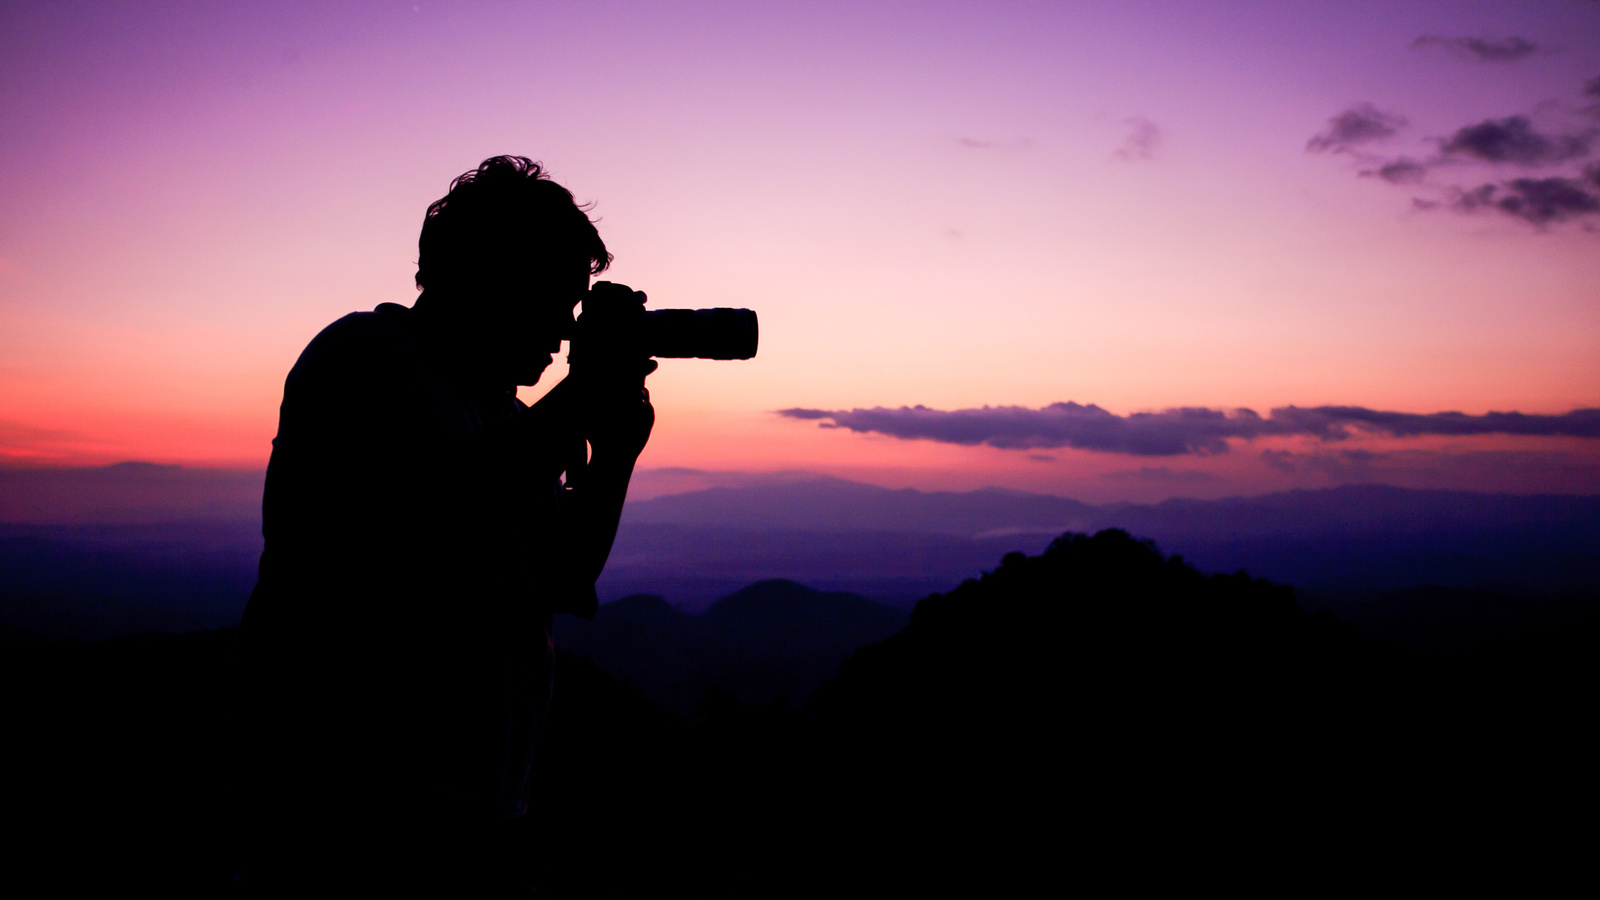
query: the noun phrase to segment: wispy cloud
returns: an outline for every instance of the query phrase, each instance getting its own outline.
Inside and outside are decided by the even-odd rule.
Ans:
[[[1370,103],[1361,103],[1342,112],[1330,119],[1326,127],[1307,142],[1306,149],[1310,152],[1350,152],[1359,145],[1392,136],[1407,123],[1403,116],[1380,110]]]
[[[1408,184],[1420,182],[1426,178],[1429,167],[1426,163],[1407,157],[1401,157],[1381,165],[1374,169],[1364,170],[1359,174],[1365,177],[1377,177],[1392,184]]]
[[[1584,183],[1575,179],[1553,177],[1540,179],[1526,178],[1513,179],[1501,186],[1486,184],[1472,190],[1459,192],[1452,202],[1452,207],[1464,213],[1487,208],[1539,225],[1568,220],[1582,216],[1600,213],[1600,198],[1588,192]]]
[[[1566,134],[1545,134],[1536,130],[1527,116],[1516,115],[1460,128],[1441,148],[1443,153],[1491,163],[1508,163],[1526,166],[1544,165],[1583,157],[1589,153],[1595,136],[1592,131]]]
[[[1531,436],[1564,436],[1600,439],[1600,409],[1579,409],[1558,415],[1525,414],[1520,412],[1491,412],[1481,415],[1447,412],[1424,414],[1383,411],[1351,406],[1328,406],[1305,408],[1291,406],[1272,410],[1272,425],[1283,428],[1282,434],[1303,434],[1325,439],[1339,440],[1349,436],[1349,426],[1356,426],[1400,437],[1432,435],[1461,436],[1496,434]]]
[[[1065,447],[1090,451],[1145,456],[1227,453],[1230,440],[1250,440],[1258,437],[1296,435],[1332,442],[1349,438],[1353,428],[1396,436],[1513,434],[1600,438],[1600,409],[1580,409],[1561,415],[1533,415],[1516,412],[1493,412],[1477,416],[1454,412],[1416,414],[1343,406],[1274,408],[1266,418],[1249,409],[1223,410],[1189,407],[1119,416],[1097,406],[1066,402],[1037,409],[1009,406],[943,411],[923,406],[840,410],[794,408],[777,411],[781,417],[818,421],[823,427],[972,446],[985,445],[1002,449],[1029,450]]]
[[[1392,135],[1405,119],[1363,103],[1332,118],[1327,128],[1310,139],[1307,151],[1350,154],[1358,163],[1358,175],[1395,185],[1423,188],[1426,195],[1412,198],[1416,210],[1446,210],[1463,214],[1492,213],[1517,219],[1543,230],[1549,225],[1600,214],[1600,163],[1577,169],[1600,145],[1600,129],[1585,120],[1573,118],[1574,108],[1551,103],[1541,113],[1556,120],[1539,127],[1529,115],[1512,115],[1463,126],[1447,137],[1432,139],[1438,149],[1423,159],[1405,155],[1386,158],[1359,146]],[[1547,168],[1547,177],[1505,177],[1506,168]],[[1583,96],[1600,98],[1600,76],[1585,82]],[[1483,52],[1511,52],[1518,45],[1488,42]],[[1575,110],[1600,117],[1600,101]],[[1481,174],[1475,179],[1470,174],[1475,168]]]
[[[956,139],[958,144],[964,148],[976,150],[1015,151],[1030,149],[1034,144],[1033,139],[1027,137],[1005,140],[976,138],[968,136],[962,136]]]
[[[1439,35],[1423,35],[1412,42],[1411,49],[1443,49],[1460,58],[1478,62],[1511,62],[1524,59],[1539,52],[1538,44],[1521,37],[1513,36],[1497,39],[1470,37],[1446,37]]]
[[[27,460],[39,457],[49,457],[64,449],[83,444],[87,438],[79,432],[57,429],[41,428],[13,420],[0,420],[0,460]]]
[[[1130,162],[1150,160],[1154,158],[1162,140],[1162,130],[1153,122],[1142,117],[1131,117],[1123,121],[1129,130],[1122,143],[1113,154],[1114,159]]]
[[[1269,467],[1292,475],[1312,474],[1336,483],[1369,482],[1399,483],[1415,487],[1459,488],[1463,485],[1497,484],[1524,490],[1569,491],[1575,486],[1592,486],[1600,474],[1600,464],[1593,455],[1556,450],[1476,450],[1456,451],[1415,448],[1376,450],[1331,447],[1306,453],[1272,449],[1261,451],[1261,461]]]
[[[1129,482],[1173,486],[1213,484],[1222,480],[1211,473],[1193,470],[1175,470],[1165,466],[1146,466],[1135,470],[1123,470],[1105,473],[1100,477],[1108,481],[1125,483]]]

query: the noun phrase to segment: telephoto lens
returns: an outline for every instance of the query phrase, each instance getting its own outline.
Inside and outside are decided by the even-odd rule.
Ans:
[[[758,320],[754,310],[730,308],[707,309],[665,309],[645,311],[641,327],[640,344],[648,356],[660,358],[693,358],[719,360],[745,360],[756,356],[758,341]]]

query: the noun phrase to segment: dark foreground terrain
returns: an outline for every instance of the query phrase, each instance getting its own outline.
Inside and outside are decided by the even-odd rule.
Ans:
[[[811,697],[748,703],[713,682],[689,716],[664,710],[587,658],[563,655],[525,847],[543,896],[1022,895],[1107,884],[1121,891],[1159,885],[1286,889],[1379,883],[1424,888],[1507,877],[1524,890],[1556,877],[1587,853],[1593,795],[1596,617],[1591,613],[1490,641],[1420,650],[1366,637],[1327,612],[1305,613],[1289,588],[1241,575],[1207,575],[1118,531],[1059,537],[1041,557],[1011,554],[990,574],[919,602],[905,629],[852,655]],[[4,644],[6,817],[22,836],[7,847],[5,881],[46,885],[61,893],[155,885],[172,893],[229,891],[236,821],[228,803],[227,670],[233,634],[227,630],[90,643],[37,642],[12,632]]]

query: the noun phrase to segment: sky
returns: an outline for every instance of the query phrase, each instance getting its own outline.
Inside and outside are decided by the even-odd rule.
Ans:
[[[639,498],[770,474],[820,472],[891,487],[964,490],[990,485],[1105,501],[1242,494],[1360,482],[1487,491],[1600,493],[1600,69],[1600,2],[1338,3],[85,3],[0,4],[0,466],[99,465],[129,460],[244,469],[266,464],[284,376],[311,336],[344,313],[410,301],[422,213],[456,175],[499,153],[532,156],[592,208],[616,263],[604,277],[647,291],[652,307],[753,307],[761,315],[761,352],[751,362],[666,361],[650,381],[659,419],[634,490]],[[559,364],[523,397],[532,400],[562,375]]]

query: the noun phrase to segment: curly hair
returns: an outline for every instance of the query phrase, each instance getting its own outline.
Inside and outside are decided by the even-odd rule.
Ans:
[[[465,281],[487,255],[512,249],[514,244],[531,239],[536,252],[551,260],[587,260],[591,275],[606,270],[612,259],[583,205],[578,204],[570,191],[551,180],[541,164],[521,156],[496,156],[451,181],[448,194],[428,206],[419,241],[419,254],[415,279],[418,289]]]

